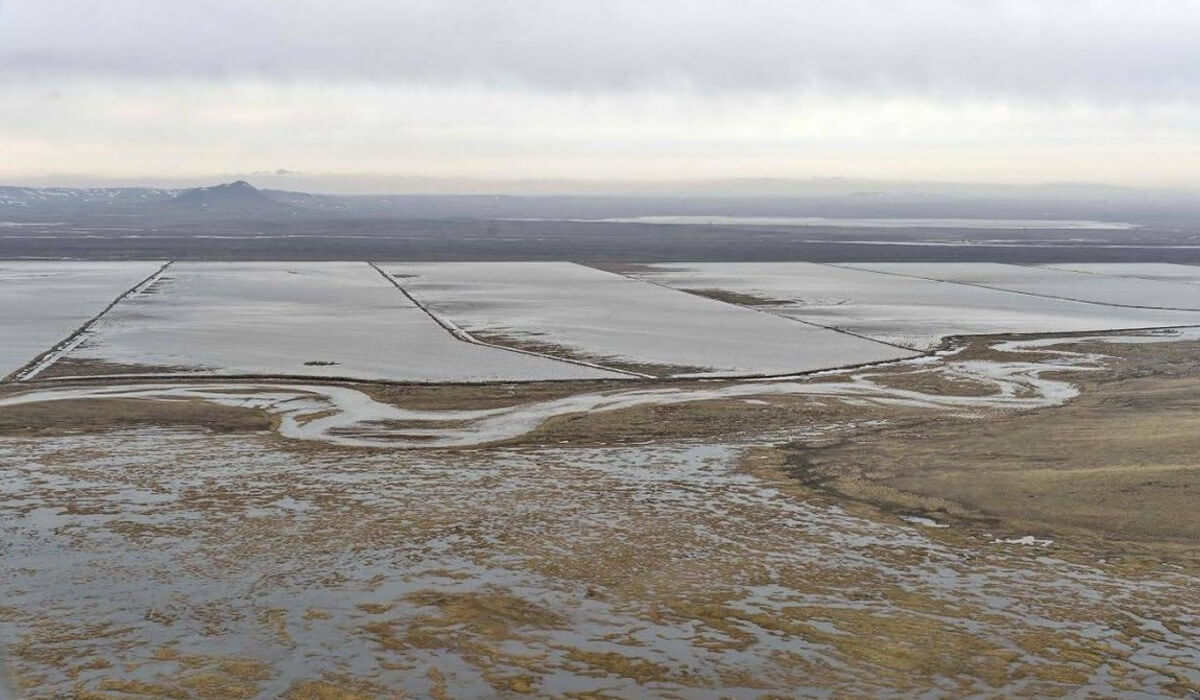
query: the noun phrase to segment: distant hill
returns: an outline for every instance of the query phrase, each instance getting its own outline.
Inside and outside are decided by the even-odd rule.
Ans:
[[[300,207],[274,199],[243,180],[209,187],[194,188],[182,190],[162,204],[178,212],[200,213],[225,216],[234,214],[239,216],[288,213],[300,211]]]

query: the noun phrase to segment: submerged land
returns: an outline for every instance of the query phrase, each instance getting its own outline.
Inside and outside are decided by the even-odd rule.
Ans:
[[[618,203],[522,202],[501,219],[407,224],[391,239],[378,211],[343,262],[295,262],[343,242],[325,238],[243,237],[186,202],[167,216],[123,203],[107,211],[134,230],[91,231],[97,212],[58,205],[62,226],[22,213],[0,232],[0,249],[40,257],[61,238],[103,260],[0,260],[0,375],[0,693],[32,698],[688,697],[1068,696],[1187,697],[1200,691],[1200,520],[1191,504],[1200,483],[1200,267],[1187,266],[1192,234],[1168,216],[1091,229],[863,228],[815,222],[567,221],[655,215]],[[467,247],[470,257],[547,257],[573,239],[594,247],[583,262],[419,263]],[[1036,218],[1104,223],[1127,218],[1068,206]],[[237,227],[295,213],[252,198]],[[320,223],[306,213],[287,234],[344,223],[344,212]],[[489,243],[441,236],[460,226],[481,228]],[[990,226],[1016,215],[997,205]]]
[[[284,437],[270,409],[235,408],[208,401],[105,398],[4,406],[5,399],[50,387],[7,387],[0,406],[7,532],[4,617],[10,680],[31,697],[364,697],[474,694],[732,696],[938,692],[1053,695],[1071,692],[1185,694],[1200,686],[1196,588],[1200,562],[1189,492],[1200,486],[1194,461],[1199,339],[1161,333],[1050,339],[969,339],[935,358],[798,380],[796,386],[851,385],[866,378],[886,390],[841,398],[764,384],[762,392],[556,415],[509,439],[453,449],[382,449]],[[629,394],[630,388],[566,383],[455,388],[344,386],[390,404],[435,412],[527,406],[581,393]],[[661,385],[654,390],[713,391],[742,385],[726,381],[715,386]],[[52,389],[120,388],[81,379]],[[448,421],[425,425],[453,433],[463,424]],[[1018,362],[1019,372],[987,371]]]

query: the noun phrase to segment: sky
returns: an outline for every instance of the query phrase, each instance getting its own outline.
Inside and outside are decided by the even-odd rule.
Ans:
[[[390,191],[427,180],[453,190],[456,182],[543,180],[637,182],[748,178],[857,178],[910,181],[1019,183],[1082,182],[1193,188],[1200,173],[1200,0],[319,0],[0,0],[0,182],[18,184],[195,184],[237,175],[326,191]]]

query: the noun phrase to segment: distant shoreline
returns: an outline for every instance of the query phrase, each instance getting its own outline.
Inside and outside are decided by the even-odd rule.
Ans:
[[[610,223],[630,223],[678,225],[796,226],[811,227],[906,229],[913,228],[932,228],[1009,230],[1137,230],[1141,225],[1124,222],[1085,220],[1002,219],[984,218],[873,218],[741,216],[665,215],[587,219],[566,219],[575,222]],[[534,218],[508,219],[508,220],[531,221],[551,221],[563,219]]]

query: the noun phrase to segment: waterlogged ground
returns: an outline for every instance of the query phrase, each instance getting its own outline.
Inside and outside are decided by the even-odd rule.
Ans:
[[[1200,687],[1200,580],[1171,567],[1132,568],[1100,560],[1073,564],[1039,538],[986,537],[823,500],[775,472],[773,452],[753,443],[435,451],[323,448],[265,433],[233,435],[149,428],[98,435],[0,439],[1,623],[10,682],[29,697],[472,697],[523,694],[587,697],[760,697],[764,695],[1009,694],[1182,694]],[[789,437],[823,439],[861,425],[810,425]]]
[[[1183,696],[1200,691],[1200,569],[1193,533],[1200,527],[1181,494],[1196,486],[1197,330],[1100,337],[977,340],[929,358],[804,378],[573,390],[561,387],[426,388],[283,382],[36,382],[10,388],[0,401],[0,657],[12,693],[34,698],[295,698],[543,696],[568,697],[961,696],[968,695]],[[1121,531],[1090,524],[1101,507],[1149,515]]]

